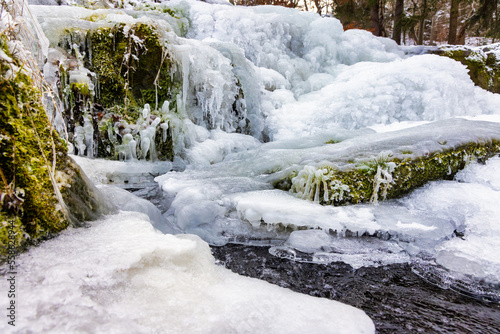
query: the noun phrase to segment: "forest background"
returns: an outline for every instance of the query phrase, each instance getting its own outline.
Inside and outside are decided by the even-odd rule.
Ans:
[[[483,45],[497,42],[500,38],[500,5],[499,0],[231,0],[232,4],[245,6],[266,5],[279,5],[309,11],[313,11],[325,16],[333,16],[341,21],[345,29],[364,29],[370,31],[377,36],[389,37],[402,45],[429,45],[452,44]]]

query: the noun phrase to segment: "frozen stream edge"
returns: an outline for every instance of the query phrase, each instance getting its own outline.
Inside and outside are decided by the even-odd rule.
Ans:
[[[18,315],[15,328],[10,327],[5,320],[0,323],[2,333],[63,333],[255,333],[256,328],[263,333],[374,333],[374,324],[362,310],[333,301],[304,295],[257,280],[240,276],[216,265],[207,244],[194,235],[175,235],[164,234],[154,229],[147,216],[141,213],[122,211],[92,223],[90,228],[70,229],[19,256],[16,260],[17,265],[16,286]],[[8,280],[2,279],[0,285],[1,291],[8,291]],[[4,301],[1,308],[7,309]]]

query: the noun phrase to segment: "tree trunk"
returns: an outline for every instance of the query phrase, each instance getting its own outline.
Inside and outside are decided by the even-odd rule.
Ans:
[[[381,12],[381,1],[379,0],[372,0],[371,2],[372,4],[370,12],[370,16],[372,29],[375,36],[383,36],[385,30],[383,26],[383,12]]]
[[[450,13],[449,33],[448,36],[448,44],[454,45],[457,44],[457,30],[458,24],[459,6],[460,0],[451,0]]]
[[[394,23],[394,27],[392,39],[398,44],[401,44],[401,32],[402,28],[401,24],[401,20],[404,10],[404,0],[396,0],[395,10]]]
[[[425,20],[427,16],[427,0],[423,0],[422,7],[422,12],[419,25],[418,38],[417,43],[418,45],[422,45],[423,43],[423,39],[425,24]]]

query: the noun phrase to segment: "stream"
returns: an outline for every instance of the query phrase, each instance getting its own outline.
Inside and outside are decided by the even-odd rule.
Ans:
[[[350,265],[340,262],[324,264],[303,263],[275,257],[269,254],[268,247],[260,247],[232,244],[221,247],[212,247],[212,252],[221,265],[241,275],[257,278],[309,295],[337,300],[364,310],[374,322],[378,333],[500,333],[500,303],[496,302],[487,302],[452,289],[443,289],[416,274],[420,269],[410,264],[394,264],[377,267],[364,267],[354,270]]]

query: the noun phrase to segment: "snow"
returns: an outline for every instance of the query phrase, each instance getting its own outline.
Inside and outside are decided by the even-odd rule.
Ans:
[[[447,215],[449,219],[460,223],[465,234],[464,238],[454,238],[444,242],[437,247],[436,262],[459,273],[471,275],[497,283],[500,283],[500,261],[498,255],[500,251],[500,223],[498,219],[500,212],[498,205],[500,198],[500,158],[496,157],[487,161],[485,165],[479,164],[472,164],[458,174],[455,179],[459,182],[450,184],[443,182],[433,185],[423,194],[418,194],[410,200],[412,207],[421,210],[433,210],[443,216]]]
[[[121,212],[94,222],[89,229],[71,229],[16,258],[18,265],[16,279],[16,308],[18,315],[15,329],[10,327],[5,320],[0,323],[0,331],[12,333],[41,332],[122,333],[150,333],[154,332],[177,333],[253,333],[257,331],[267,333],[374,333],[375,327],[363,311],[334,301],[303,295],[259,280],[242,277],[216,265],[207,244],[195,235],[175,236],[161,233],[153,228],[144,213]],[[4,278],[0,283],[0,288],[8,292],[8,281]],[[2,298],[2,308],[6,308],[7,298]]]

